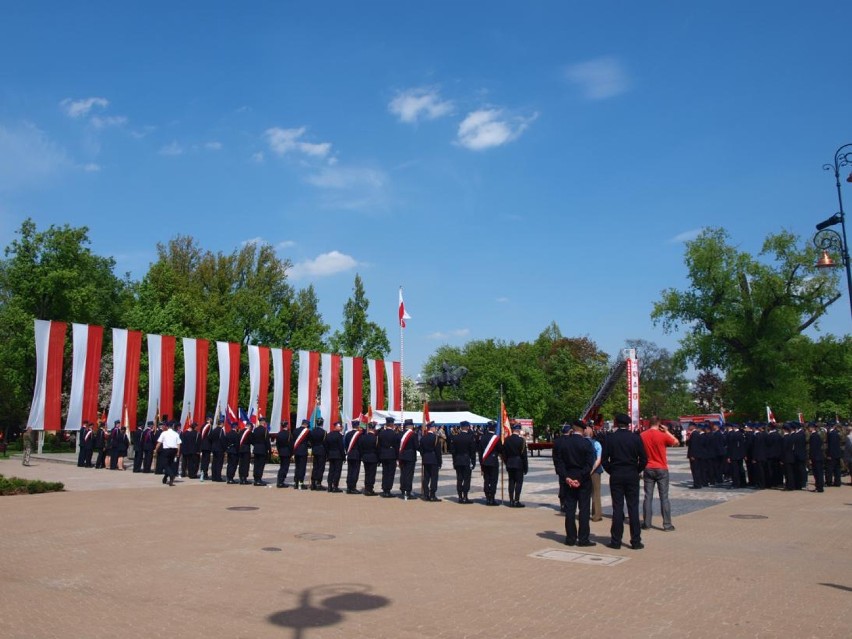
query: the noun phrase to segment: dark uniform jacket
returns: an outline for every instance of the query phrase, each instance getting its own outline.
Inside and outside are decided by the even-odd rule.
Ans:
[[[499,436],[493,433],[486,433],[479,439],[479,462],[481,467],[495,467],[499,466],[499,459],[502,452],[502,448]],[[492,451],[487,458],[482,459],[493,436],[495,440]]]
[[[818,432],[812,432],[809,438],[809,456],[811,461],[825,461],[825,453],[824,455],[822,440]]]
[[[733,461],[739,461],[745,459],[745,438],[743,432],[738,430],[733,430],[727,434],[726,440],[727,448],[727,457]]]
[[[417,434],[412,430],[406,430],[401,435],[399,440],[398,457],[399,461],[416,462],[417,456]],[[403,449],[403,439],[405,439],[405,445]],[[407,433],[411,433],[406,437]]]
[[[239,432],[238,449],[237,448],[239,454],[251,453],[252,433],[252,429],[248,426]]]
[[[262,426],[257,426],[252,430],[251,438],[253,449],[253,453],[256,455],[266,455],[269,451],[269,434],[266,427]]]
[[[198,431],[190,429],[182,432],[180,435],[181,443],[181,455],[192,455],[198,453]]]
[[[220,453],[225,451],[226,444],[225,433],[223,427],[219,425],[211,430],[209,438],[212,453]]]
[[[339,431],[330,431],[325,438],[325,447],[327,454],[327,458],[330,460],[342,460],[345,456],[345,452],[342,433]]]
[[[348,431],[344,437],[344,448],[346,452],[346,459],[349,461],[360,461],[360,451],[358,446],[360,438],[363,434],[357,436],[359,437],[354,446],[351,445],[352,439],[357,435],[355,434],[362,432],[358,429],[353,429]]]
[[[309,447],[310,431],[308,434],[303,437],[300,444],[293,449],[293,456],[305,457],[308,455]],[[298,426],[293,432],[293,441],[294,447],[297,440],[299,439],[302,432],[308,430],[308,426]]]
[[[419,448],[421,455],[421,463],[424,465],[436,465],[440,468],[442,465],[442,456],[440,450],[440,444],[435,433],[431,432],[421,437],[419,444]]]
[[[648,460],[640,436],[636,433],[631,432],[625,428],[619,428],[608,435],[602,458],[603,467],[610,475],[626,471],[640,473],[645,469]]]
[[[229,454],[237,454],[238,452],[241,432],[234,427],[232,427],[230,431],[226,434],[225,438],[226,444],[226,452]]]
[[[839,431],[833,428],[828,431],[826,442],[827,446],[827,454],[829,458],[838,460],[842,458],[841,435]]]
[[[476,462],[476,448],[474,436],[470,431],[461,431],[453,436],[450,442],[450,449],[453,459],[453,466],[469,466],[473,468]]]
[[[586,483],[591,480],[591,472],[596,460],[596,454],[592,443],[580,434],[569,434],[557,438],[554,443],[553,456],[556,473],[562,478],[566,477]]]
[[[291,431],[288,429],[281,429],[276,435],[276,446],[278,453],[280,459],[285,459],[291,457],[292,453],[292,449],[293,439]]]
[[[367,431],[362,433],[357,443],[361,460],[367,463],[378,463],[379,459],[378,454],[378,441],[375,432],[371,431]]]
[[[200,450],[203,452],[208,452],[212,451],[212,446],[211,437],[213,430],[212,425],[206,425],[202,426],[200,438]]]
[[[518,434],[513,434],[503,441],[503,453],[507,469],[522,469],[525,475],[528,471],[528,462],[526,440]]]
[[[378,435],[379,449],[379,461],[385,461],[396,460],[398,456],[399,436],[392,428],[384,427]]]
[[[327,433],[323,427],[319,426],[315,426],[309,433],[307,437],[310,443],[312,452],[315,457],[325,457],[326,455],[325,441]]]

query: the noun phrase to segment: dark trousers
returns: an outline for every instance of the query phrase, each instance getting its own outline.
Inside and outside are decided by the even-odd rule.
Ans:
[[[177,449],[163,449],[163,471],[165,476],[169,478],[169,481],[173,481],[178,472],[177,453]]]
[[[93,466],[92,465],[93,449],[90,448],[85,450],[84,462],[84,466],[88,468]]]
[[[104,449],[100,449],[96,451],[97,455],[95,466],[95,468],[104,468],[106,451]]]
[[[328,484],[329,488],[338,488],[342,472],[343,459],[329,459],[328,462],[329,466],[328,475]]]
[[[192,454],[183,455],[181,463],[181,474],[193,479],[197,478],[198,472],[198,466],[199,458],[197,453],[190,453]]]
[[[732,488],[739,488],[743,487],[744,479],[743,460],[731,460],[731,468]]]
[[[236,474],[239,460],[238,453],[228,453],[227,458],[227,462],[226,477],[228,481],[233,481]]]
[[[222,481],[222,468],[224,464],[225,452],[212,452],[212,479],[215,481]]]
[[[241,481],[247,481],[248,479],[251,456],[251,452],[241,452],[238,456],[238,474]]]
[[[784,485],[784,468],[779,459],[770,459],[768,463],[770,471],[768,479],[770,487],[779,487]]]
[[[755,461],[753,464],[754,481],[758,488],[764,489],[768,488],[769,465],[767,461]]]
[[[307,456],[302,456],[298,455],[294,457],[295,466],[294,475],[294,480],[297,485],[304,483],[307,467]]]
[[[155,474],[163,474],[164,470],[163,465],[164,467],[165,455],[162,449],[156,453]]]
[[[388,493],[392,492],[396,471],[396,460],[381,460],[382,470],[382,479],[381,486],[383,492]]]
[[[376,462],[368,462],[364,461],[363,463],[365,476],[364,483],[365,491],[373,491],[374,489],[378,463]]]
[[[826,485],[831,486],[841,486],[841,470],[840,459],[831,459],[827,460],[826,465]]]
[[[630,520],[630,542],[635,543],[641,541],[641,534],[639,508],[639,477],[638,472],[621,470],[610,475],[610,489],[612,504],[611,541],[617,543],[621,543],[624,531],[624,514],[625,502]]]
[[[690,458],[690,468],[693,480],[693,488],[703,488],[703,475],[701,465],[701,460],[692,458]]]
[[[588,542],[590,533],[590,519],[592,486],[590,478],[586,478],[577,489],[566,486],[565,497],[566,510],[565,517],[565,528],[567,540],[571,542]],[[579,508],[579,531],[574,517]]]
[[[134,450],[134,455],[133,472],[136,473],[141,472],[144,454],[141,448],[137,446]]]
[[[286,483],[286,478],[289,471],[291,460],[289,456],[280,457],[279,469],[277,475],[277,485],[282,485]]]
[[[488,498],[494,499],[496,495],[496,491],[498,482],[499,467],[495,466],[481,466],[484,482],[484,493],[487,499]]]
[[[825,483],[824,484],[825,473],[824,466],[825,462],[821,460],[817,461],[812,461],[812,471],[817,492],[823,492]]]
[[[521,493],[524,479],[523,470],[519,468],[507,468],[508,478],[508,483],[510,502],[516,502],[520,500]]]
[[[797,489],[795,463],[791,462],[783,464],[784,476],[784,484],[785,490],[793,490]]]
[[[313,459],[311,477],[312,484],[321,485],[326,468],[326,455],[318,455],[314,454]]]
[[[255,453],[253,457],[254,457],[254,466],[253,473],[254,481],[257,482],[262,481],[265,467],[267,459],[267,453]]]
[[[807,470],[805,461],[797,461],[795,465],[796,485],[797,489],[802,489],[806,487],[807,483]]]
[[[407,494],[413,493],[413,481],[416,462],[412,461],[400,461],[400,491]]]
[[[422,464],[423,476],[423,495],[430,497],[430,498],[435,497],[438,484],[439,468],[437,464]]]
[[[118,455],[116,451],[110,451],[110,462],[109,469],[114,470],[118,470]]]
[[[79,447],[77,465],[79,467],[85,467],[85,464],[87,449],[81,445],[78,444]]]
[[[201,460],[200,471],[206,480],[209,476],[209,467],[211,459],[211,451],[205,451],[207,450],[201,452]]]
[[[347,490],[356,490],[358,481],[360,474],[361,464],[361,460],[347,460]]]
[[[459,495],[467,495],[470,489],[471,479],[471,469],[469,464],[458,466],[454,466],[457,480],[457,491]]]

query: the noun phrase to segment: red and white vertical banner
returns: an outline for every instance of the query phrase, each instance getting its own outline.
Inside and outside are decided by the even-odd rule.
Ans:
[[[273,406],[268,420],[270,432],[275,433],[279,431],[281,420],[290,420],[290,393],[292,358],[293,354],[290,349],[270,348],[270,354],[274,374],[273,385]]]
[[[174,362],[176,341],[174,336],[167,336],[148,334],[147,339],[149,375],[149,383],[148,406],[146,416],[146,421],[155,421],[158,415],[168,415],[171,420],[173,416],[174,396]]]
[[[640,424],[639,387],[639,367],[635,349],[624,349],[623,352],[626,363],[627,391],[628,403],[627,410],[631,420],[631,429],[638,429]]]
[[[249,414],[267,418],[267,409],[269,382],[269,372],[270,348],[264,346],[248,345],[250,388]]]
[[[317,391],[320,354],[316,352],[303,351],[299,351],[299,370],[297,404],[297,426],[304,419],[311,420],[316,403],[316,393]]]
[[[322,378],[321,385],[321,413],[324,419],[326,419],[329,426],[340,419],[339,396],[340,382],[341,356],[334,354],[321,354],[321,361]]]
[[[182,338],[184,354],[184,391],[181,418],[181,424],[194,423],[202,424],[205,420],[206,406],[207,377],[209,342],[202,339]]]
[[[141,331],[134,331],[113,328],[113,381],[111,398],[106,427],[110,428],[117,419],[130,430],[135,430],[136,423],[142,335]]]
[[[387,406],[388,410],[396,412],[401,411],[401,373],[400,362],[390,361],[384,361],[387,380],[388,389],[387,394]]]
[[[239,343],[221,342],[216,341],[220,386],[217,401],[219,413],[226,417],[226,430],[230,430],[227,422],[235,421],[238,408],[240,349]]]
[[[103,334],[103,327],[73,323],[72,328],[73,351],[72,356],[72,374],[68,413],[66,418],[65,431],[79,431],[83,421],[96,422],[98,414],[98,401],[99,379]]]
[[[359,418],[363,411],[363,397],[362,393],[363,373],[363,359],[356,357],[342,357],[343,385],[342,412],[342,420],[347,430],[351,427],[351,422]]]
[[[33,400],[27,425],[34,430],[59,430],[61,426],[61,389],[66,323],[41,320],[35,320],[36,376]]]
[[[370,385],[370,407],[374,410],[381,410],[384,405],[384,397],[383,360],[377,360],[367,359]]]

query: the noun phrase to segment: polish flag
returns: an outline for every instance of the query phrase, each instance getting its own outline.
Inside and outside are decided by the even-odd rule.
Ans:
[[[774,414],[768,404],[766,407],[767,419],[768,423],[776,423],[776,419]]]
[[[103,333],[103,327],[73,323],[72,328],[73,344],[72,367],[72,378],[68,412],[65,426],[65,430],[78,431],[83,421],[96,422],[98,415],[98,398],[99,380]]]
[[[113,328],[113,385],[107,423],[112,424],[117,420],[122,421],[124,414],[125,407],[132,421],[128,426],[128,430],[135,430],[135,421],[137,413],[138,389],[142,335],[141,331],[133,331]]]
[[[185,423],[189,422],[204,423],[206,415],[207,376],[209,342],[203,339],[183,338],[185,381],[184,385],[183,408],[181,420]]]
[[[367,359],[370,385],[370,406],[380,410],[385,405],[384,396],[383,361],[379,360]]]
[[[248,345],[250,390],[250,401],[249,408],[259,415],[265,414],[267,405],[269,382],[269,367],[270,351],[269,347],[253,345]]]
[[[299,351],[299,371],[297,405],[297,422],[300,423],[304,419],[309,419],[312,417],[316,403],[316,394],[318,383],[319,364],[320,354],[316,352],[303,351]]]
[[[422,420],[422,422],[424,425],[429,423],[431,420],[429,412],[428,402],[424,402]]]
[[[36,372],[36,376],[33,400],[27,425],[34,430],[47,430],[53,431],[61,429],[61,389],[66,323],[41,320],[35,320]]]
[[[228,419],[236,422],[236,418],[231,407],[238,406],[240,352],[240,344],[227,342],[216,342],[217,350],[220,385],[217,401],[219,405],[228,407]]]
[[[157,414],[173,415],[174,393],[174,373],[175,337],[147,334],[147,343],[149,363],[149,386],[148,405],[146,421],[153,421],[157,419]]]
[[[399,323],[401,328],[405,328],[406,326],[405,320],[411,319],[411,316],[406,312],[402,293],[402,286],[399,289],[399,305],[398,309]]]
[[[292,360],[293,352],[287,349],[271,348],[270,353],[273,366],[274,379],[273,384],[273,405],[269,423],[270,433],[277,433],[280,429],[280,421],[290,419],[290,387]]]
[[[339,402],[339,392],[341,359],[341,355],[331,354],[321,354],[321,361],[322,378],[321,383],[321,414],[327,416],[330,421],[329,426],[340,419]]]

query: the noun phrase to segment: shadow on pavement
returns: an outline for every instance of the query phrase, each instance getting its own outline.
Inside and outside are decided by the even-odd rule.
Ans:
[[[304,638],[306,629],[328,627],[345,621],[345,612],[359,612],[373,610],[389,605],[392,601],[385,597],[369,593],[371,588],[364,584],[331,584],[317,586],[293,593],[299,602],[298,607],[283,610],[269,615],[267,619],[272,625],[293,629],[293,639]]]
[[[838,584],[828,583],[822,583],[822,582],[818,584],[824,586],[825,586],[845,591],[850,592],[852,592],[852,587],[842,585]]]

